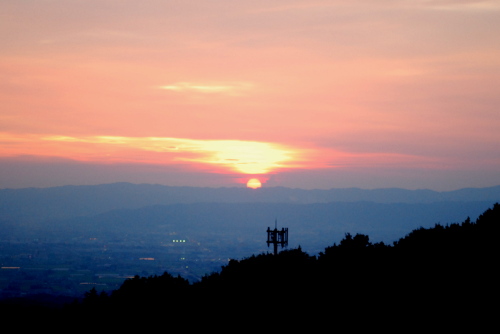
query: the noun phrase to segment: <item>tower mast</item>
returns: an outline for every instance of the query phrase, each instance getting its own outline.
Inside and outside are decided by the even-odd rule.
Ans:
[[[274,255],[277,255],[278,251],[278,245],[281,245],[282,248],[288,245],[288,228],[283,228],[280,230],[277,229],[277,218],[275,221],[275,228],[276,229],[272,230],[268,226],[267,233],[267,242],[268,248],[273,243]]]

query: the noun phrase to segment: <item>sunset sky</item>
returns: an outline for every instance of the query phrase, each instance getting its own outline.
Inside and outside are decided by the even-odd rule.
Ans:
[[[265,187],[324,188],[378,188],[393,187],[442,190],[500,185],[500,1],[448,0],[275,0],[271,1],[199,0],[188,1],[150,0],[0,0],[0,188],[41,187],[119,182],[154,183],[177,186],[242,187],[254,177]]]

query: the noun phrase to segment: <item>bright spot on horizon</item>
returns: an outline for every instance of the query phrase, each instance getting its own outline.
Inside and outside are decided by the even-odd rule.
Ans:
[[[262,186],[261,182],[257,179],[255,178],[251,178],[247,183],[247,188],[258,189],[256,188],[261,188]]]

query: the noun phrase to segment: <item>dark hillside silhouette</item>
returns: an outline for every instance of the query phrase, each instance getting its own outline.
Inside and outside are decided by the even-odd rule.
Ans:
[[[498,295],[497,273],[499,248],[500,205],[496,204],[473,222],[468,218],[461,223],[417,229],[390,245],[382,243],[372,243],[366,234],[347,235],[338,243],[328,247],[317,256],[310,256],[299,248],[281,251],[276,255],[265,253],[238,260],[232,260],[218,272],[205,275],[200,282],[191,283],[179,276],[175,277],[167,273],[160,276],[136,277],[126,280],[119,289],[108,294],[93,289],[88,292],[82,302],[69,305],[62,310],[64,316],[84,319],[94,314],[108,313],[118,315],[112,321],[126,321],[144,318],[187,323],[192,322],[206,326],[226,323],[230,319],[247,326],[265,324],[268,317],[282,317],[285,329],[293,329],[295,325],[315,325],[343,321],[368,321],[373,325],[387,322],[402,321],[413,328],[438,321],[449,327],[473,323],[480,325],[490,321],[489,312],[494,310]]]

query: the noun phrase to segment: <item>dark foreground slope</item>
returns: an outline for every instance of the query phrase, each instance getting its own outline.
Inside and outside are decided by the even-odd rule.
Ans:
[[[310,256],[299,248],[280,252],[277,256],[261,254],[238,261],[232,260],[219,272],[206,275],[201,282],[191,284],[181,276],[175,277],[167,273],[161,276],[137,277],[125,281],[121,287],[109,295],[93,290],[89,291],[83,301],[49,313],[47,317],[71,319],[83,324],[88,319],[101,319],[115,327],[122,325],[126,327],[134,323],[161,324],[170,328],[226,328],[251,329],[255,328],[288,330],[306,326],[311,330],[317,326],[331,330],[348,327],[353,330],[362,327],[406,330],[429,325],[436,330],[446,330],[491,324],[496,316],[498,293],[498,269],[500,205],[496,204],[472,223],[468,218],[462,223],[415,230],[392,245],[370,242],[368,236],[362,234],[348,235],[339,243],[327,248],[317,256]]]

